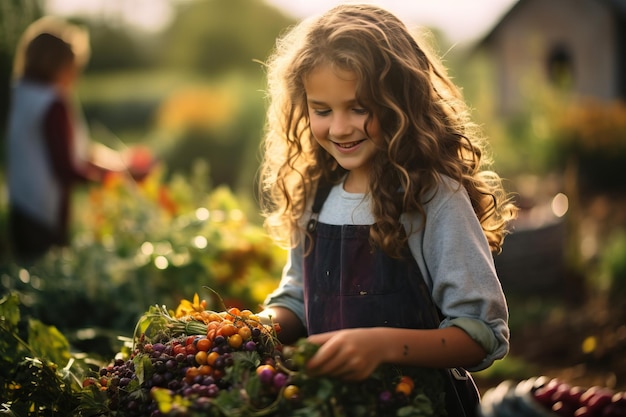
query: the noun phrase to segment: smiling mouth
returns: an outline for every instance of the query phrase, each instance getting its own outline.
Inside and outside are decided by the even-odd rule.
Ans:
[[[345,149],[349,149],[359,145],[361,143],[365,141],[365,139],[361,139],[363,140],[353,141],[355,142],[341,143],[333,142],[335,145],[341,148]]]

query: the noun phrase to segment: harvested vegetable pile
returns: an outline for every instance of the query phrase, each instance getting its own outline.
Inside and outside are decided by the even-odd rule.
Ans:
[[[277,339],[278,324],[264,323],[250,311],[223,307],[219,312],[208,310],[196,294],[192,303],[184,300],[175,312],[154,305],[138,322],[132,347],[128,353],[120,353],[113,363],[100,369],[99,374],[85,378],[80,409],[81,415],[124,416],[192,416],[318,416],[339,415],[362,416],[439,416],[444,403],[433,404],[428,395],[428,390],[437,389],[437,379],[422,374],[431,370],[416,370],[412,373],[403,373],[396,367],[382,367],[364,383],[347,383],[327,378],[310,378],[302,368],[317,348],[303,339],[294,346],[282,346]],[[429,386],[418,386],[415,381],[428,381]]]

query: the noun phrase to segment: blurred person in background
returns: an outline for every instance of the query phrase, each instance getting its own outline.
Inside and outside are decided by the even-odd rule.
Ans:
[[[6,145],[9,204],[9,237],[15,258],[22,261],[33,261],[45,254],[50,248],[67,246],[70,240],[71,196],[75,183],[101,182],[108,172],[128,172],[138,177],[146,174],[126,164],[127,156],[91,141],[74,90],[77,81],[88,60],[90,53],[88,32],[81,27],[49,15],[36,21],[27,28],[18,44],[14,61],[13,80]]]

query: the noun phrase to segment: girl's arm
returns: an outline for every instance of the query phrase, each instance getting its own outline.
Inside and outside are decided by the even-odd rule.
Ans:
[[[469,367],[481,362],[486,355],[486,351],[463,330],[455,326],[445,328],[424,330],[389,328],[384,327],[347,329],[310,336],[309,341],[321,345],[318,351],[307,364],[309,371],[316,375],[327,375],[348,380],[361,380],[367,378],[380,364],[387,363],[391,364],[438,368]]]
[[[286,345],[295,343],[300,338],[306,336],[306,330],[302,322],[293,311],[285,307],[276,306],[272,306],[265,309],[257,315],[264,321],[269,322],[270,320],[280,326],[280,330],[277,335],[281,343]]]
[[[61,101],[55,101],[51,105],[46,114],[44,120],[44,136],[51,160],[51,165],[54,172],[58,179],[64,184],[69,184],[76,181],[100,181],[103,175],[103,171],[94,167],[88,166],[84,169],[77,167],[73,159],[74,139],[74,130],[68,110],[67,106]]]

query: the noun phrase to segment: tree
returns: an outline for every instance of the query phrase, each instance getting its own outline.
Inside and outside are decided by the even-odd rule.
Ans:
[[[180,4],[177,16],[165,33],[164,59],[166,64],[174,67],[197,70],[207,75],[218,75],[234,69],[250,72],[259,71],[259,65],[254,60],[263,61],[272,49],[277,37],[283,30],[294,22],[279,10],[259,0],[197,0]]]

